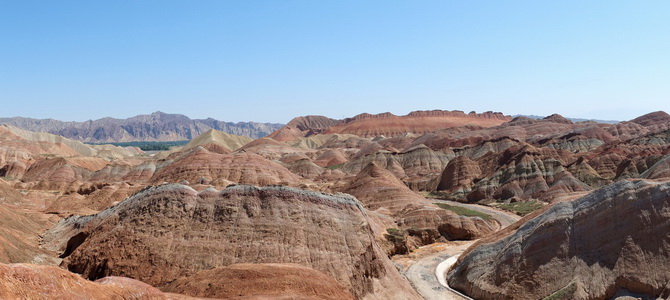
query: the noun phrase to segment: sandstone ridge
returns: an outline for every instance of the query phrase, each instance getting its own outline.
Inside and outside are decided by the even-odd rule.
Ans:
[[[540,215],[527,221],[511,234],[487,241],[460,257],[459,262],[448,274],[449,285],[479,299],[539,299],[561,290],[572,299],[606,299],[623,290],[651,298],[667,298],[670,279],[670,217],[667,213],[670,203],[670,184],[643,180],[621,181],[603,188],[575,201],[558,203]]]

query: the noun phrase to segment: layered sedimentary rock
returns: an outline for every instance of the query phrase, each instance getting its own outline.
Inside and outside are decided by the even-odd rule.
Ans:
[[[228,299],[239,297],[279,298],[294,299],[314,299],[351,300],[356,299],[345,288],[333,278],[323,273],[301,265],[293,264],[234,264],[232,265],[199,272],[192,276],[180,278],[163,289],[168,292],[190,295],[200,297]]]
[[[365,211],[356,199],[345,195],[334,196],[282,187],[268,187],[236,186],[220,191],[209,189],[199,193],[188,187],[180,185],[166,185],[147,189],[94,216],[67,218],[45,235],[45,243],[57,248],[64,236],[72,236],[67,244],[60,244],[64,257],[63,266],[92,280],[111,275],[128,276],[156,286],[162,286],[182,277],[188,277],[202,271],[238,263],[294,263],[306,266],[331,276],[357,298],[400,299],[412,299],[418,297],[393,266],[374,240]]]
[[[341,121],[321,116],[306,116],[294,118],[287,124],[269,135],[268,137],[283,142],[292,142],[308,136],[324,132],[326,129],[339,123]]]
[[[33,145],[51,145],[43,149],[42,153],[32,153],[37,154],[49,154],[63,156],[72,156],[76,155],[83,156],[95,156],[104,157],[111,160],[112,159],[133,156],[142,153],[140,149],[133,147],[120,147],[109,145],[87,145],[79,141],[71,139],[58,135],[47,133],[30,131],[17,128],[12,126],[2,125],[2,131],[8,131],[22,140],[26,142],[34,142]],[[60,151],[56,149],[62,149]]]
[[[179,183],[185,180],[194,183],[205,183],[224,187],[230,183],[262,185],[280,184],[287,185],[298,185],[301,181],[300,177],[279,164],[268,160],[256,154],[248,153],[221,154],[211,152],[201,147],[197,147],[188,151],[175,161],[170,162],[155,172],[150,182],[158,183],[167,182]]]
[[[622,290],[652,298],[669,297],[670,267],[670,216],[667,212],[670,207],[670,183],[637,180],[633,181],[621,181],[603,188],[575,201],[557,203],[540,215],[528,220],[515,231],[498,237],[490,238],[461,256],[456,266],[449,272],[448,279],[449,285],[477,299],[540,299],[562,289],[566,299],[607,299]]]
[[[434,111],[420,111],[412,112],[405,116],[396,116],[390,113],[384,113],[375,115],[367,114],[361,114],[354,117],[346,119],[342,122],[328,129],[325,133],[344,133],[353,134],[363,137],[388,136],[386,137],[402,135],[408,133],[424,133],[446,128],[468,125],[478,125],[486,127],[499,125],[511,119],[511,118],[500,113],[487,112],[480,114],[473,113],[466,114],[460,111],[444,111],[436,110]]]
[[[500,113],[488,112],[478,114],[474,112],[466,114],[461,111],[451,111],[435,110],[433,111],[416,111],[404,116],[397,116],[390,113],[383,113],[374,115],[365,113],[342,120],[336,120],[321,116],[311,116],[295,118],[282,128],[268,136],[278,141],[289,142],[297,141],[301,138],[321,133],[332,134],[349,134],[369,138],[379,136],[391,137],[404,135],[409,133],[420,134],[441,129],[469,125],[476,125],[486,127],[499,125],[512,119]]]
[[[559,192],[571,193],[589,191],[591,187],[577,179],[569,172],[567,166],[575,163],[576,158],[567,151],[548,148],[538,148],[525,143],[518,143],[501,152],[490,152],[476,160],[461,156],[451,161],[443,171],[436,189],[449,193],[448,195],[455,200],[461,200],[478,201],[484,199],[541,199],[549,201]]]
[[[59,196],[44,209],[45,212],[59,214],[65,216],[73,214],[85,215],[96,213],[104,209],[125,199],[139,190],[143,185],[136,185],[132,186],[124,182],[118,183],[84,183],[75,191],[70,192],[63,195]]]
[[[657,111],[641,116],[630,121],[631,123],[635,123],[643,126],[651,132],[656,132],[670,129],[670,115],[663,111]]]
[[[335,149],[328,149],[319,154],[315,159],[314,163],[320,166],[325,167],[334,166],[343,164],[348,161],[346,155],[342,153],[342,151]]]
[[[253,140],[250,137],[235,135],[212,129],[211,129],[192,139],[183,149],[186,150],[200,146],[205,148],[212,152],[223,153],[229,153],[240,148]]]
[[[649,179],[670,179],[670,155],[669,155],[662,158],[643,173],[642,172],[641,177]]]
[[[452,155],[444,152],[434,151],[423,145],[418,145],[401,152],[392,152],[384,149],[380,149],[371,153],[358,153],[348,162],[343,165],[341,169],[345,172],[351,174],[357,174],[371,163],[373,163],[390,171],[397,177],[401,179],[413,189],[417,190],[421,189],[425,190],[429,183],[441,173]]]
[[[38,263],[54,263],[55,260],[51,253],[40,248],[38,235],[45,230],[50,227],[53,223],[40,216],[26,212],[20,206],[4,204],[4,201],[10,201],[4,198],[0,203],[0,263],[17,263],[21,262]]]
[[[437,188],[438,191],[442,191],[447,190],[453,193],[454,197],[461,198],[466,195],[471,191],[475,181],[479,179],[482,173],[478,163],[465,156],[458,156],[450,161],[442,173]]]

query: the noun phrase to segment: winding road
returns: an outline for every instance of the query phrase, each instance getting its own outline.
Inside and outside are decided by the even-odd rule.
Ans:
[[[445,276],[446,271],[457,261],[458,256],[473,244],[477,240],[469,241],[450,242],[446,248],[442,251],[425,256],[419,259],[406,270],[404,274],[420,295],[425,299],[430,300],[472,299],[448,287]],[[464,207],[484,213],[488,214],[497,221],[501,225],[501,229],[512,224],[521,218],[515,214],[485,206],[473,204],[466,204],[452,201],[431,199],[431,201]]]

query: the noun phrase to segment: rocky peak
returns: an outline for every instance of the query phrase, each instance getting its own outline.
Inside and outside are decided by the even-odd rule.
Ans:
[[[543,119],[543,120],[550,121],[555,123],[568,124],[573,124],[573,122],[567,119],[559,114],[553,114],[544,118]]]

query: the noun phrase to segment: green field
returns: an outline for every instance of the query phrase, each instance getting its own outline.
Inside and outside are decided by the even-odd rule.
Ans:
[[[452,211],[457,214],[459,215],[471,217],[479,217],[485,220],[489,220],[491,217],[490,215],[477,211],[463,207],[451,205],[444,203],[433,203],[436,205],[440,207],[441,208]]]
[[[172,141],[162,142],[158,141],[152,142],[129,142],[107,143],[87,143],[94,145],[104,145],[106,144],[123,147],[137,147],[144,151],[163,151],[168,150],[173,147],[182,146],[188,143],[188,139],[183,141]]]

